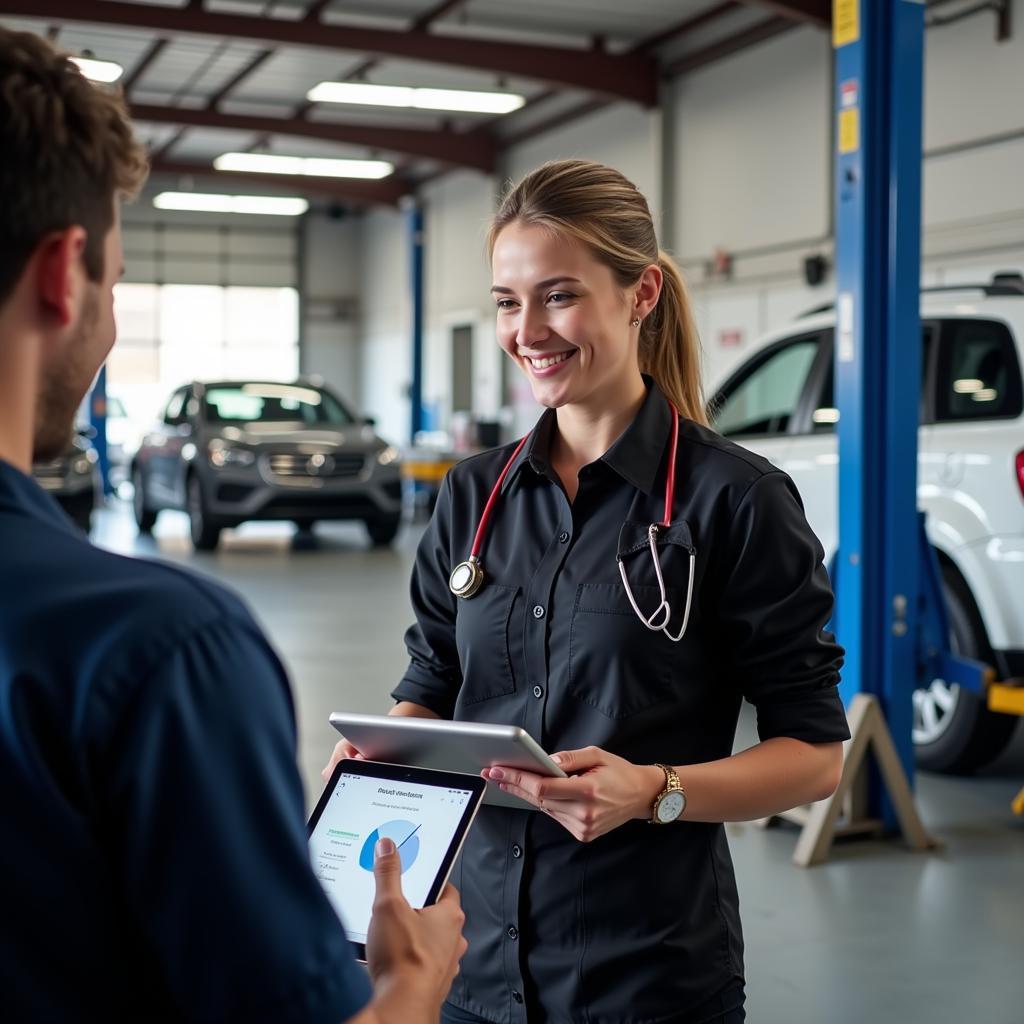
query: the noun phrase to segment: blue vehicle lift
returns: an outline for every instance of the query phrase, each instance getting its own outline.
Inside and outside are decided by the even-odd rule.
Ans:
[[[106,366],[104,365],[101,369],[89,396],[89,414],[92,431],[91,442],[97,453],[104,497],[114,493],[110,477],[110,464],[106,429],[107,419]]]
[[[834,797],[785,816],[805,825],[793,861],[805,866],[825,860],[834,835],[901,830],[913,849],[937,846],[919,821],[913,801],[913,691],[939,678],[984,694],[992,678],[987,666],[955,656],[949,649],[949,630],[937,561],[925,535],[924,516],[917,512],[917,446],[921,382],[920,260],[924,4],[918,0],[833,0],[836,124],[835,190],[837,311],[834,362],[839,458],[839,547],[833,569],[836,609],[832,625],[847,651],[841,688],[853,736],[845,748],[843,776]],[[877,770],[867,760],[869,751],[875,754]]]

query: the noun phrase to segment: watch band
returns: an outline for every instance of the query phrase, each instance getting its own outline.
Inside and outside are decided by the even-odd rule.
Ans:
[[[665,786],[657,795],[653,801],[650,820],[653,824],[668,824],[658,817],[658,809],[664,797],[671,792],[681,792],[685,801],[685,792],[682,787],[677,773],[672,766],[659,763],[655,763],[657,767],[661,768],[665,775],[666,782]]]

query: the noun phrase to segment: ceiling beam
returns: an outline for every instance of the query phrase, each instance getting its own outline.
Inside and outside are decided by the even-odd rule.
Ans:
[[[339,124],[296,117],[262,117],[227,113],[212,109],[193,109],[134,103],[130,105],[132,117],[139,121],[199,128],[237,130],[270,135],[290,135],[401,153],[412,156],[468,167],[491,173],[495,165],[495,148],[493,140],[487,137],[439,129],[407,129],[380,127],[368,124]]]
[[[176,8],[111,0],[4,0],[4,9],[10,14],[84,23],[117,25],[165,33],[190,33],[220,38],[256,40],[269,45],[281,44],[343,50],[471,68],[499,75],[526,77],[652,106],[657,104],[657,73],[655,60],[643,55],[611,55],[597,51],[508,43],[486,38],[472,39],[432,34],[425,30],[390,31],[351,26],[218,13],[190,7]]]
[[[161,37],[153,41],[149,48],[132,69],[130,73],[122,80],[122,87],[125,97],[129,97],[132,90],[168,44],[168,39]]]
[[[832,20],[831,0],[742,0],[746,5],[770,11],[794,22],[808,24],[821,28],[830,28]]]
[[[691,72],[798,27],[794,21],[781,17],[771,17],[743,31],[729,36],[719,42],[683,56],[665,67],[663,71],[668,76],[675,76]]]
[[[244,66],[213,94],[207,101],[208,108],[213,109],[247,78],[257,70],[271,57],[275,54],[276,50],[271,47],[257,52],[249,62]]]
[[[402,197],[413,192],[414,186],[395,176],[375,181],[351,179],[341,179],[254,173],[218,171],[208,164],[159,160],[151,164],[151,174],[162,174],[220,182],[222,188],[228,182],[265,185],[277,190],[293,191],[301,195],[316,195],[367,205],[396,206]]]

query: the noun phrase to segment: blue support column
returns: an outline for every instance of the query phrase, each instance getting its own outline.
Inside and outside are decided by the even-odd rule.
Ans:
[[[104,495],[109,496],[113,491],[110,479],[110,467],[106,429],[107,417],[106,366],[103,366],[100,370],[91,392],[89,403],[90,424],[94,432],[91,442],[97,453]]]
[[[839,414],[839,550],[836,579],[838,634],[848,651],[842,691],[847,704],[858,691],[878,697],[909,780],[913,778],[912,694],[916,681],[915,649],[918,587],[917,448],[921,371],[921,339],[919,315],[922,96],[924,3],[909,0],[833,0],[837,108],[836,209],[837,322],[835,354],[835,388]],[[876,789],[870,810],[893,826],[891,810]]]
[[[423,235],[423,208],[417,203],[408,207],[407,216],[410,250],[412,324],[412,361],[410,394],[411,416],[410,443],[414,442],[416,434],[423,428],[423,336],[424,310]]]

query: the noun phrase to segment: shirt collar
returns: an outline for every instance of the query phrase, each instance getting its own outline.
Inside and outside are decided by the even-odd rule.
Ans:
[[[42,489],[35,480],[0,458],[0,511],[12,511],[16,513],[26,513],[33,518],[40,519],[69,532],[74,532],[74,527],[54,498]]]
[[[672,421],[669,403],[653,379],[644,374],[647,395],[634,420],[601,458],[603,462],[627,481],[648,495],[653,493],[668,444]],[[538,421],[520,452],[510,466],[500,492],[505,492],[524,464],[528,464],[537,475],[547,475],[549,468],[549,455],[551,436],[555,423],[555,411],[547,408]]]

